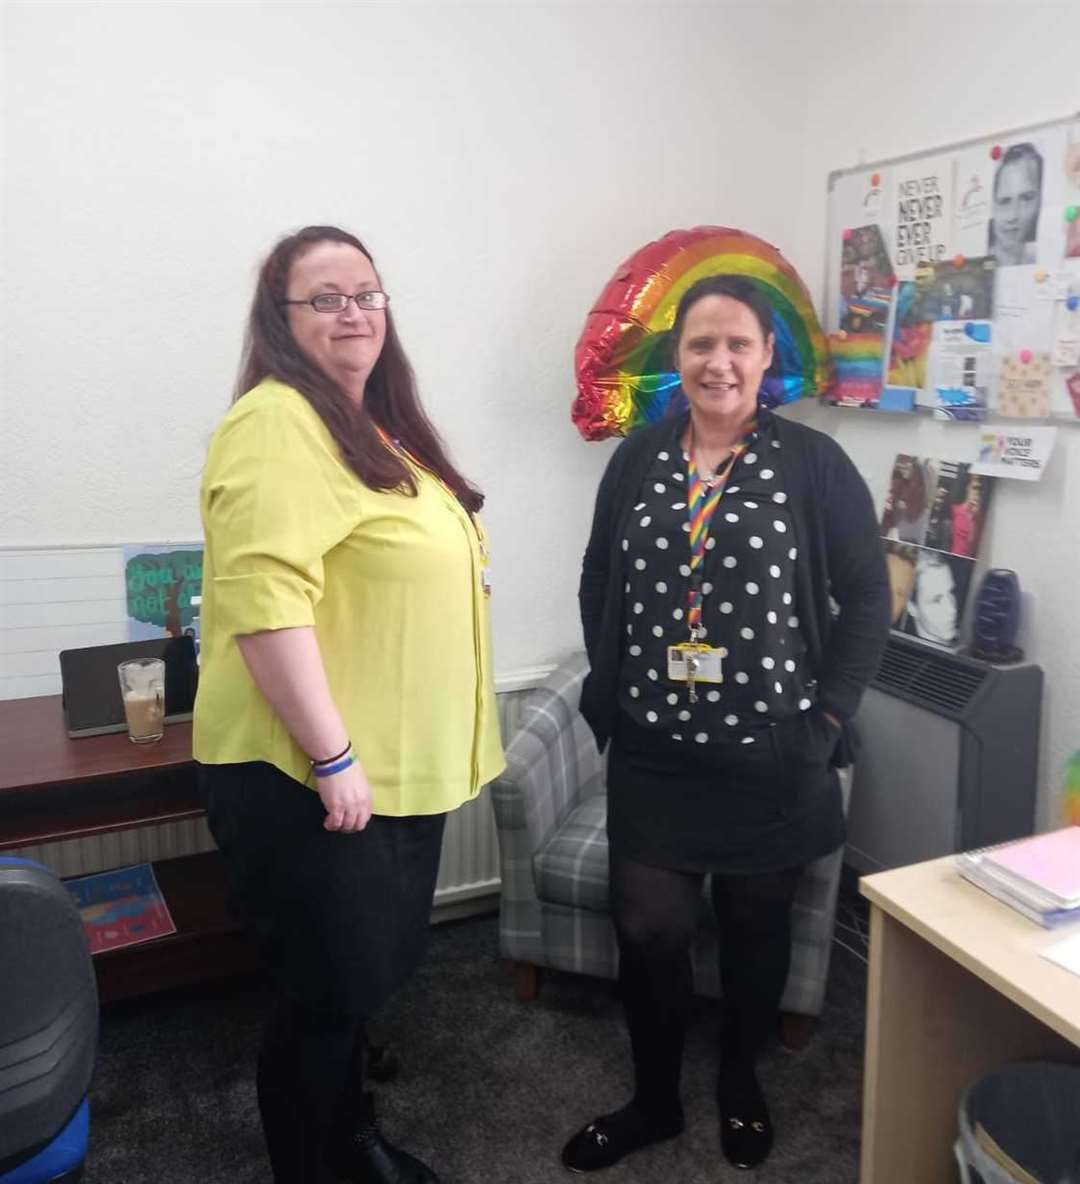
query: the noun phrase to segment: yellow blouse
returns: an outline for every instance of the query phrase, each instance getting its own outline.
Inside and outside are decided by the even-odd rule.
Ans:
[[[371,785],[376,814],[399,816],[445,812],[473,797],[504,768],[492,678],[489,608],[482,586],[482,530],[439,481],[417,468],[418,496],[369,490],[345,463],[333,438],[307,400],[293,389],[268,378],[233,405],[211,442],[200,495],[205,542],[201,619],[201,671],[194,718],[194,756],[205,764],[267,761],[300,782],[312,783],[308,760],[254,684],[236,644],[236,635],[313,625],[335,701]]]

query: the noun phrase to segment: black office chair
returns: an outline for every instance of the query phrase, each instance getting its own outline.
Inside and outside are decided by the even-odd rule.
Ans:
[[[0,856],[0,1184],[35,1184],[79,1180],[86,1153],[89,1119],[86,1096],[94,1067],[98,1030],[98,998],[94,972],[79,913],[68,892],[52,872],[33,861]]]

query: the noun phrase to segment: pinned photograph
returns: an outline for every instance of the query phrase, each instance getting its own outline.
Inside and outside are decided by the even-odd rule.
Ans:
[[[977,555],[993,488],[993,479],[973,472],[969,464],[950,461],[938,461],[938,478],[931,503],[924,542],[926,546],[962,557],[972,558]]]
[[[888,322],[893,293],[893,271],[880,227],[876,225],[868,225],[845,231],[842,251],[840,328],[847,332],[862,333],[884,330]]]
[[[929,523],[932,494],[936,483],[936,473],[933,463],[907,454],[898,454],[895,459],[883,511],[880,530],[883,538],[918,545],[924,542]]]
[[[915,298],[916,290],[914,281],[901,281],[897,287],[897,311],[892,338],[886,382],[890,386],[921,390],[927,388],[927,357],[932,338],[933,323],[920,319],[920,308]]]
[[[961,621],[972,581],[974,560],[926,548],[916,548],[911,587],[897,627],[903,632],[942,647],[953,648],[959,645]]]
[[[990,255],[977,258],[947,261],[920,266],[916,272],[912,316],[923,322],[990,320],[993,314],[995,261]]]
[[[1010,145],[1001,155],[994,174],[991,197],[991,216],[988,226],[987,253],[993,257],[999,267],[1036,263],[1039,220],[1041,212],[1044,164],[1042,154],[1033,143],[1026,141]]]
[[[971,464],[947,460],[934,460],[901,453],[895,459],[881,519],[881,529],[891,592],[891,622],[894,629],[947,648],[958,646],[960,626],[984,529],[994,482],[992,477],[973,472]]]

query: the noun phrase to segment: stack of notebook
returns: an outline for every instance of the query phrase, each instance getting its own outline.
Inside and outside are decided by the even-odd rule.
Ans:
[[[1027,917],[1048,928],[1080,920],[1080,826],[1071,826],[1060,830],[962,854],[956,855],[956,865],[962,876]]]

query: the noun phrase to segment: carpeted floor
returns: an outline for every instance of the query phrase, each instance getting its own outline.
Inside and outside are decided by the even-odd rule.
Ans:
[[[536,1003],[515,1001],[506,967],[498,960],[496,919],[490,916],[435,927],[425,968],[376,1023],[376,1039],[393,1047],[404,1067],[397,1081],[377,1087],[382,1125],[388,1137],[430,1162],[446,1184],[563,1184],[570,1179],[557,1160],[566,1137],[590,1117],[623,1104],[630,1090],[629,1060],[618,1001],[611,983],[547,971]],[[91,1149],[83,1184],[268,1184],[270,1180],[254,1097],[254,1054],[267,992],[263,983],[251,980],[107,1009],[92,1099]],[[835,948],[826,1009],[810,1047],[795,1055],[777,1047],[765,1059],[761,1076],[772,1105],[779,1138],[769,1162],[756,1173],[736,1172],[721,1160],[713,1100],[713,1008],[699,1000],[688,1043],[683,1090],[688,1129],[678,1140],[637,1154],[601,1176],[606,1184],[695,1184],[737,1179],[786,1184],[847,1184],[857,1179],[865,976],[858,937],[841,927],[837,934],[854,948]],[[840,909],[857,926],[851,901]]]

